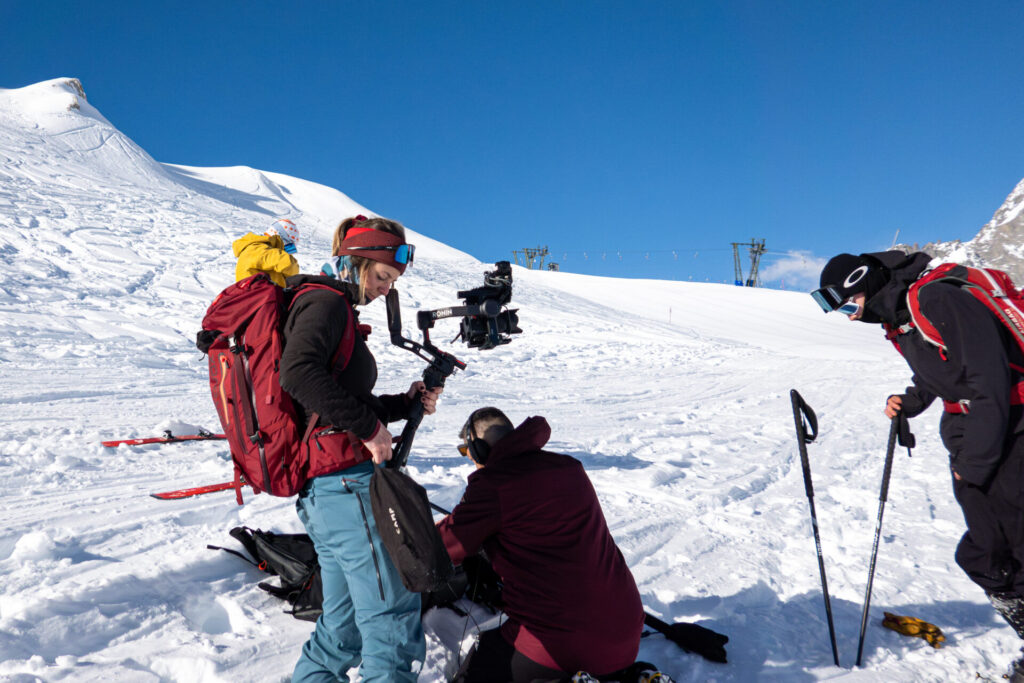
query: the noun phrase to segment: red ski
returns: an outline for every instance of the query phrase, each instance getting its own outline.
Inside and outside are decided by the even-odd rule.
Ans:
[[[153,497],[162,500],[171,500],[185,498],[219,491],[230,490],[234,490],[239,486],[233,481],[223,483],[184,489],[166,492],[149,494]],[[242,482],[241,486],[245,486],[245,482]]]
[[[101,441],[101,444],[106,447],[116,447],[123,444],[132,446],[139,445],[159,443],[172,443],[197,440],[222,440],[226,439],[226,434],[215,434],[201,429],[198,434],[182,435],[174,435],[169,431],[165,431],[164,436],[117,440]]]

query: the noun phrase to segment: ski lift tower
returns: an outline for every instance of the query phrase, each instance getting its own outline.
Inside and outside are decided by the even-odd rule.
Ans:
[[[753,239],[748,243],[731,243],[733,248],[734,256],[735,279],[733,283],[737,286],[755,287],[759,286],[758,274],[759,262],[761,255],[766,251],[765,244],[765,239],[757,240]],[[748,248],[751,261],[750,272],[749,277],[744,280],[739,252],[740,246]]]
[[[513,253],[516,265],[522,265],[532,270],[534,269],[541,270],[544,268],[544,261],[549,255],[549,251],[547,246],[532,248],[525,248],[521,250],[514,250]]]

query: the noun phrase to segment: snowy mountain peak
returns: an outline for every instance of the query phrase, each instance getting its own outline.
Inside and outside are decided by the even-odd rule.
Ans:
[[[926,244],[920,249],[944,261],[953,261],[975,266],[995,267],[1007,271],[1019,287],[1024,283],[1024,179],[1010,193],[988,223],[983,226],[974,238],[966,242],[959,240]]]
[[[16,179],[26,173],[74,188],[102,186],[124,187],[129,185],[147,187],[167,182],[169,176],[165,169],[129,138],[118,130],[87,100],[81,83],[76,78],[59,78],[20,88],[0,91],[0,147],[9,148]]]
[[[7,113],[21,112],[22,115],[40,125],[50,122],[71,119],[75,113],[109,124],[99,111],[89,103],[81,83],[78,78],[57,78],[16,89],[0,89],[0,108]]]

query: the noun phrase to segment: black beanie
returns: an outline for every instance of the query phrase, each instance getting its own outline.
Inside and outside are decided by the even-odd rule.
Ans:
[[[889,276],[887,269],[876,261],[866,259],[861,256],[844,253],[832,258],[826,265],[821,274],[820,281],[820,287],[831,287],[835,289],[843,300],[847,299],[857,294],[864,293],[869,299],[876,294],[888,282]]]

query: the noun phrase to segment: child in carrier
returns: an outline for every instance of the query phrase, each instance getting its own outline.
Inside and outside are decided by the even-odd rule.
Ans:
[[[276,285],[284,287],[286,278],[299,273],[299,264],[293,255],[297,250],[299,235],[298,227],[289,219],[277,219],[261,236],[251,232],[233,242],[233,253],[238,259],[236,267],[236,282],[260,272],[266,273]]]

